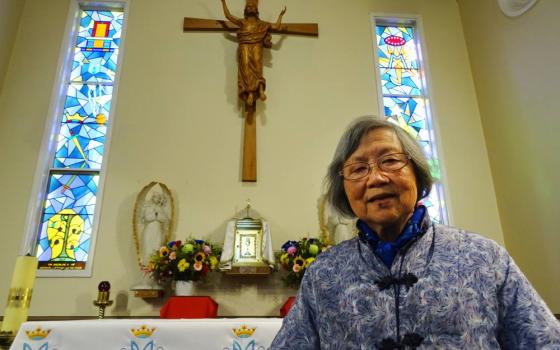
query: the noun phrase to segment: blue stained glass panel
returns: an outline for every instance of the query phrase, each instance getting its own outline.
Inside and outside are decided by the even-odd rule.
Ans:
[[[48,193],[44,205],[41,224],[39,231],[37,256],[39,260],[39,268],[58,269],[84,269],[87,261],[92,231],[93,216],[95,209],[97,190],[99,175],[95,174],[51,174],[48,185]]]
[[[438,193],[441,187],[437,184],[432,187],[432,191],[428,197],[424,199],[419,203],[427,207],[428,213],[433,221],[437,223],[443,223],[442,219],[444,216],[442,210],[444,203],[440,201],[440,198],[444,198]]]
[[[420,143],[424,150],[425,154],[429,157],[431,157],[433,153],[431,146],[431,136],[427,127],[426,112],[426,107],[423,98],[393,97],[384,97],[383,100],[385,117],[389,118],[416,138]]]
[[[105,124],[91,123],[63,123],[60,130],[57,148],[55,155],[54,167],[61,168],[101,169],[105,138],[107,127]]]
[[[65,102],[62,123],[70,122],[87,123],[93,124],[96,123],[106,125],[109,119],[112,91],[112,86],[100,85],[69,84],[68,90]]]
[[[87,51],[96,51],[107,52],[117,50],[120,44],[121,35],[124,13],[117,11],[105,11],[87,10],[81,12],[80,26],[76,42],[76,46],[82,50]]]
[[[415,32],[413,27],[378,26],[376,28],[378,62],[379,66],[385,68],[415,69],[419,68],[415,39]]]
[[[119,50],[109,51],[111,52],[93,51],[83,51],[79,48],[75,50],[72,64],[71,81],[74,82],[97,82],[101,83],[106,82],[114,82],[118,54]]]
[[[423,88],[420,66],[420,59],[416,39],[416,31],[414,25],[376,25],[375,28],[378,60],[377,65],[379,70],[383,100],[383,115],[392,122],[400,126],[418,140],[430,163],[430,171],[436,180],[441,180],[441,172],[436,150],[433,144],[434,137],[433,132],[429,124],[429,116],[428,99]],[[430,217],[436,222],[443,222],[446,218],[442,184],[438,181],[433,186],[429,196],[421,201],[427,207]]]
[[[434,137],[430,133],[427,123],[426,114],[426,107],[423,98],[407,98],[383,97],[385,117],[407,131],[414,136],[421,146],[428,159],[430,165],[432,176],[437,180],[441,180],[441,172],[436,155],[435,149],[433,149],[431,139]],[[443,205],[443,189],[440,182],[436,182],[433,186],[429,196],[420,202],[427,207],[429,215],[435,222],[442,223],[445,217]]]
[[[71,270],[82,270],[86,268],[93,231],[92,226],[95,208],[100,169],[102,164],[110,114],[113,86],[115,80],[124,15],[122,10],[82,10],[80,15],[70,68],[71,72],[67,90],[55,152],[44,205],[37,244],[39,261],[39,269],[54,270],[58,269]]]
[[[104,150],[104,145],[110,111],[113,86],[99,85],[69,84],[58,138],[57,148],[53,162],[53,168],[67,168],[100,169]]]
[[[415,70],[389,68],[380,68],[380,72],[382,88],[382,93],[385,95],[394,95],[417,96],[421,95],[421,81],[419,71]]]
[[[423,98],[413,97],[383,97],[383,103],[386,117],[397,116],[402,117],[408,126],[409,125],[414,130],[413,134],[418,132],[418,131],[426,126],[424,123],[426,116],[425,104]]]

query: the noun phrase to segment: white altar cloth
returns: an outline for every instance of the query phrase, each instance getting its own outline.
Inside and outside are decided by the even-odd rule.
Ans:
[[[21,327],[10,350],[107,350],[111,349],[120,350],[186,350],[190,349],[203,350],[267,350],[283,321],[279,318],[234,318],[230,319],[190,319],[172,320],[150,319],[116,319],[94,320],[26,322]]]

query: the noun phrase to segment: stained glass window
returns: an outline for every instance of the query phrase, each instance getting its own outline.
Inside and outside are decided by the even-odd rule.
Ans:
[[[56,145],[51,164],[38,233],[36,254],[39,259],[39,270],[85,270],[90,256],[92,239],[94,234],[94,218],[98,193],[98,187],[102,165],[108,128],[111,123],[111,108],[124,15],[123,10],[107,9],[85,9],[80,9],[78,29],[73,43],[70,72],[65,87],[65,96],[62,100],[62,114],[58,116],[59,124]]]
[[[435,222],[446,223],[447,219],[441,179],[441,174],[430,113],[428,93],[426,87],[426,79],[423,67],[418,35],[415,22],[411,20],[405,21],[401,20],[397,22],[389,19],[379,18],[374,18],[374,26],[376,42],[376,65],[379,77],[383,115],[391,121],[405,129],[419,141],[429,161],[432,175],[437,180],[429,196],[421,202],[427,207],[430,216]]]

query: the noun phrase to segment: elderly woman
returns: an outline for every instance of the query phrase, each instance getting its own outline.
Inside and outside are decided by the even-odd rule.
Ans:
[[[405,131],[389,122],[365,116],[351,124],[340,140],[327,174],[327,193],[331,205],[344,215],[357,218],[358,237],[342,242],[319,256],[304,276],[296,301],[272,344],[272,349],[560,349],[560,324],[505,250],[494,242],[477,234],[431,222],[425,207],[417,203],[430,192],[433,181],[427,162],[418,143]]]

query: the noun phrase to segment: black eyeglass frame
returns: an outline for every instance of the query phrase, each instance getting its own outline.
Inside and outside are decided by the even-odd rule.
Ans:
[[[402,152],[397,152],[384,155],[378,158],[373,162],[358,161],[344,165],[339,172],[339,174],[344,180],[349,181],[358,181],[363,179],[369,176],[373,169],[373,165],[375,165],[379,171],[382,171],[386,173],[392,173],[400,170],[407,166],[412,158],[409,154]],[[348,178],[344,176],[344,169],[348,167],[357,164],[363,164],[367,166],[367,172],[362,176],[358,178]],[[398,168],[392,169],[384,169],[382,166],[382,161],[386,160],[392,156],[396,155],[404,155],[404,162],[402,166]]]

